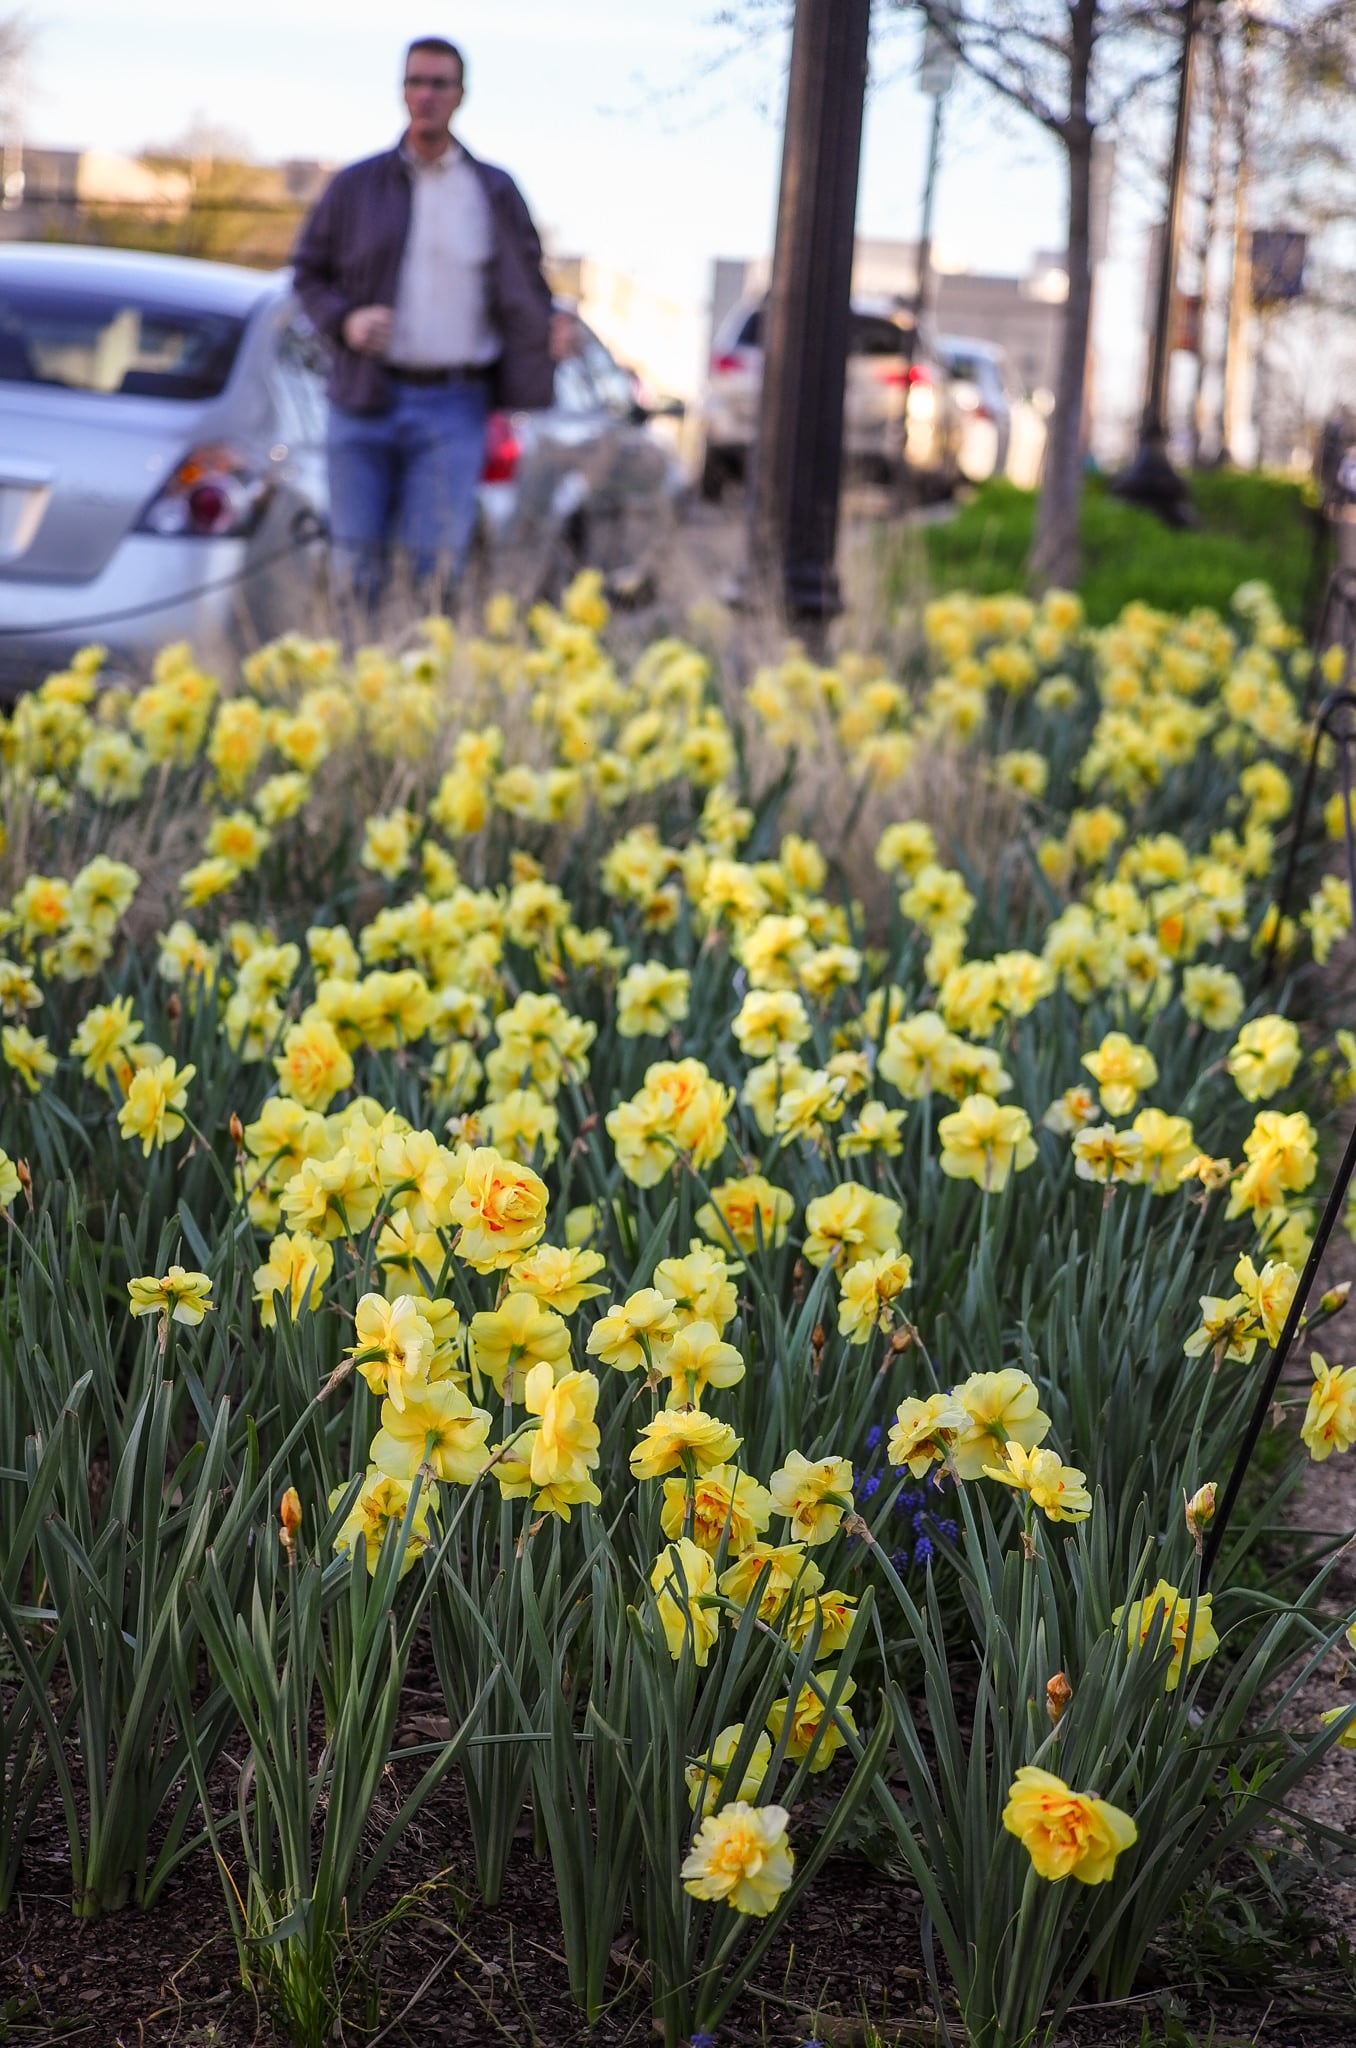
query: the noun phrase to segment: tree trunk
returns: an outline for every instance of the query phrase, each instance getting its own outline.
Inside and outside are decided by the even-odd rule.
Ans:
[[[1055,406],[1050,420],[1029,573],[1037,587],[1074,587],[1080,571],[1080,523],[1084,465],[1083,400],[1091,310],[1091,176],[1093,128],[1088,116],[1088,86],[1096,34],[1099,0],[1072,0],[1069,11],[1069,105],[1061,130],[1068,164],[1067,298]]]
[[[1253,79],[1253,43],[1251,29],[1245,25],[1236,115],[1235,170],[1233,200],[1233,248],[1225,352],[1221,375],[1220,420],[1220,460],[1238,463],[1248,426],[1244,403],[1249,371],[1249,331],[1251,312],[1251,285],[1249,207],[1251,125],[1249,102]]]
[[[1211,258],[1216,234],[1223,169],[1223,134],[1226,114],[1218,15],[1207,17],[1211,85],[1210,108],[1210,130],[1205,191],[1199,239],[1199,314],[1197,326],[1196,381],[1191,420],[1191,468],[1200,468],[1209,436],[1208,379],[1214,367],[1207,355],[1207,337],[1215,300],[1211,287]]]
[[[1080,521],[1084,467],[1083,402],[1092,295],[1090,252],[1090,203],[1092,130],[1084,117],[1076,126],[1071,122],[1066,138],[1069,177],[1068,288],[1055,405],[1049,423],[1033,545],[1028,567],[1036,586],[1073,588],[1080,572]]]

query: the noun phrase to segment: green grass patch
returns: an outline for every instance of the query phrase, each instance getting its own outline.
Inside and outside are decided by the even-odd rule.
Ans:
[[[1131,599],[1144,599],[1165,610],[1184,611],[1205,604],[1224,611],[1240,583],[1260,577],[1271,585],[1287,617],[1298,620],[1304,613],[1312,569],[1313,523],[1302,484],[1266,475],[1206,470],[1190,477],[1191,494],[1203,524],[1196,530],[1175,531],[1112,495],[1105,478],[1089,478],[1082,516],[1083,573],[1078,586],[1093,624],[1110,622]],[[999,478],[981,486],[953,520],[926,529],[925,542],[930,578],[935,588],[993,592],[1024,588],[1035,513],[1036,495]]]

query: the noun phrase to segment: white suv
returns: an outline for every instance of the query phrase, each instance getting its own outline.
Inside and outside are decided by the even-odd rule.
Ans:
[[[885,301],[855,300],[852,307],[844,412],[844,451],[851,467],[886,481],[911,481],[934,494],[946,494],[958,476],[960,421],[945,368],[935,349],[916,333],[910,314]],[[715,335],[701,412],[703,430],[702,495],[718,499],[727,483],[743,479],[756,433],[761,389],[763,299],[741,301],[723,320]]]

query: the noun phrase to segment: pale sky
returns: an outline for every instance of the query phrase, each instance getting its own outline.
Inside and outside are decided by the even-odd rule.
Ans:
[[[39,0],[25,11],[36,32],[26,83],[28,141],[131,152],[181,133],[195,115],[236,132],[261,159],[291,156],[346,161],[388,145],[403,123],[397,87],[404,43],[417,33],[447,34],[466,51],[469,93],[457,126],[471,149],[513,171],[540,225],[560,250],[591,255],[695,306],[708,296],[708,264],[715,255],[762,255],[770,247],[775,207],[786,41],[777,35],[728,67],[701,74],[730,38],[713,24],[713,0],[384,0],[98,0]],[[935,225],[937,253],[950,266],[1022,274],[1037,250],[1061,246],[1065,223],[1057,153],[1032,123],[982,116],[972,102],[956,111],[939,185]],[[930,105],[911,83],[911,28],[876,42],[877,83],[869,100],[858,209],[859,234],[910,239],[917,231]],[[1138,347],[1142,204],[1123,192],[1113,215],[1112,258],[1102,277],[1103,379],[1133,385]]]

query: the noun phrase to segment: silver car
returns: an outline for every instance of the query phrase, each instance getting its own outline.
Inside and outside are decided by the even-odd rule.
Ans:
[[[306,379],[287,374],[290,290],[287,278],[219,265],[101,250],[12,245],[0,249],[0,686],[10,691],[63,664],[80,645],[99,640],[129,669],[143,672],[159,645],[188,637],[211,658],[240,641],[243,626],[261,637],[286,623],[285,604],[316,540],[319,451],[299,446]]]
[[[850,467],[884,481],[901,482],[940,496],[956,483],[960,424],[944,367],[924,335],[916,334],[911,314],[890,302],[856,298],[852,301],[844,408],[844,454]],[[744,300],[728,314],[715,335],[702,407],[704,450],[700,484],[704,496],[718,499],[726,482],[742,480],[756,433],[761,392],[763,300]]]
[[[137,252],[42,245],[0,246],[0,691],[8,695],[67,663],[78,647],[97,640],[130,675],[144,675],[160,646],[185,638],[209,661],[226,660],[285,629],[325,630],[332,622],[325,595],[326,467],[325,350],[293,296],[288,275]],[[646,579],[681,485],[674,456],[648,429],[625,374],[582,326],[579,355],[560,367],[554,411],[492,418],[481,500],[481,563],[484,584],[508,581],[531,596],[555,586],[582,560],[595,559],[621,587]]]
[[[976,484],[1006,473],[1012,429],[1012,408],[1006,384],[1006,360],[1002,349],[983,341],[965,337],[941,337],[938,347],[950,378],[953,398],[962,418],[959,465],[966,480]]]

